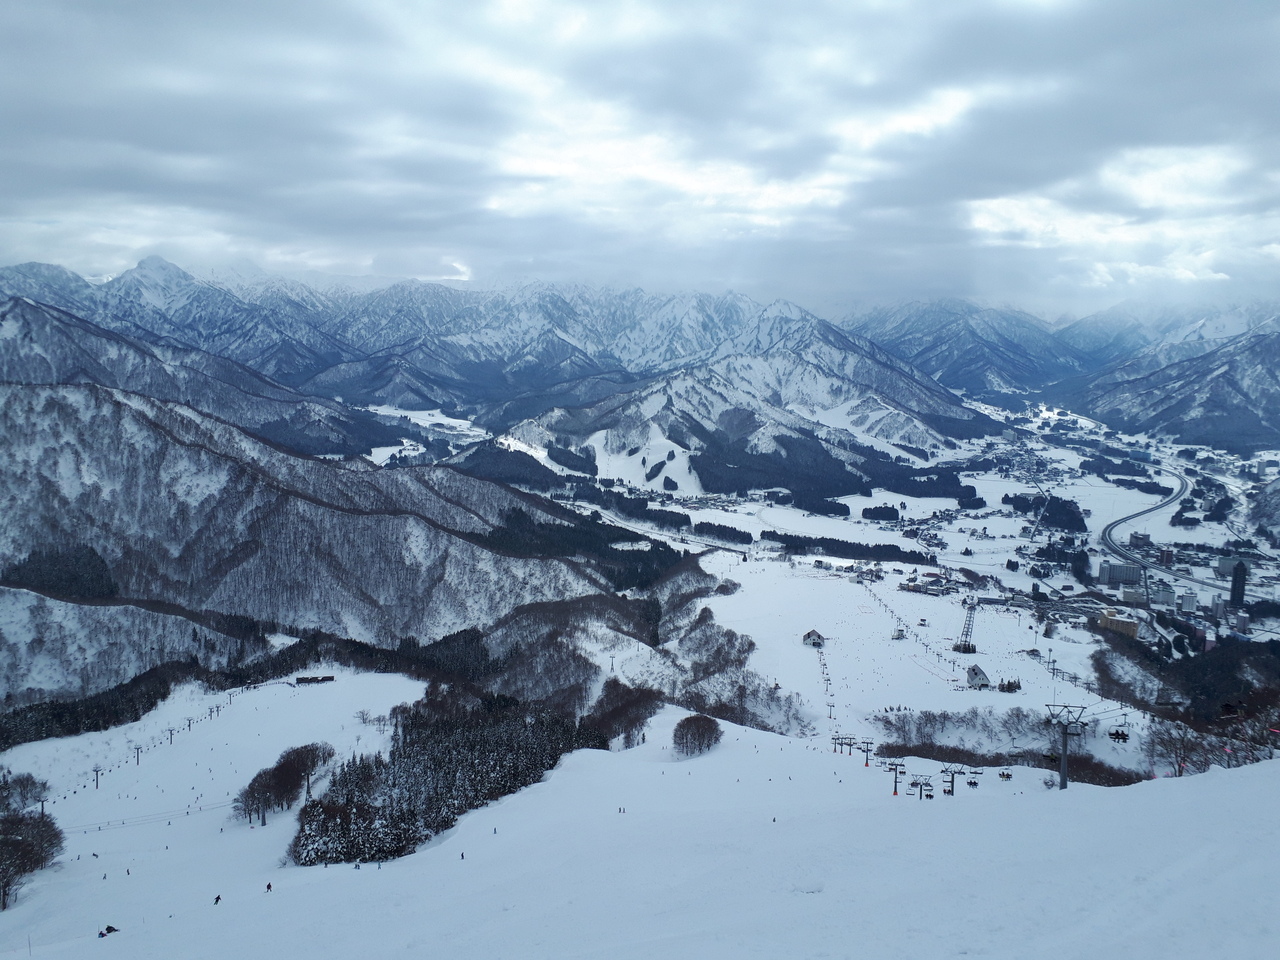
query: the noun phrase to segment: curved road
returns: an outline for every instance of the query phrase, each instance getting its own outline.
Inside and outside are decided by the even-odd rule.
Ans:
[[[1113,521],[1103,528],[1100,538],[1104,547],[1126,562],[1136,564],[1148,569],[1157,570],[1169,578],[1220,591],[1224,589],[1224,584],[1220,582],[1202,580],[1189,575],[1181,574],[1144,559],[1118,544],[1114,538],[1114,531],[1119,526],[1162,509],[1182,499],[1190,485],[1190,481],[1183,475],[1162,464],[1163,472],[1177,477],[1180,487],[1172,496],[1153,506]],[[1246,591],[1246,596],[1251,596],[1255,599],[1267,599],[1260,594],[1252,591]]]

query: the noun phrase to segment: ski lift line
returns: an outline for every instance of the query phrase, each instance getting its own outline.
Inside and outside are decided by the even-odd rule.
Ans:
[[[63,826],[64,831],[110,829],[115,829],[153,823],[162,820],[185,816],[193,812],[188,807],[171,811],[157,812],[122,818],[118,821],[114,819],[110,820]],[[215,811],[233,806],[234,802],[229,800],[216,803],[201,804],[195,813]]]
[[[1086,714],[1089,719],[1094,719],[1105,720],[1113,718],[1116,714],[1125,714],[1134,708],[1115,707]]]

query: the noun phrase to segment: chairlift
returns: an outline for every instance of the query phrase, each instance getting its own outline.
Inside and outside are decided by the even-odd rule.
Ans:
[[[1129,732],[1117,727],[1109,732],[1108,736],[1115,742],[1120,743],[1127,743],[1130,738]]]
[[[976,789],[979,785],[979,781],[975,779],[969,779],[967,782],[967,786],[972,789]]]
[[[1012,771],[1006,768],[1000,771],[999,778],[1003,781],[1008,781],[1012,780],[1013,776]]]

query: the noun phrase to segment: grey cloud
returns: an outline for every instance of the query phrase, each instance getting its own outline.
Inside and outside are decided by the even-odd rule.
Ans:
[[[991,198],[1051,195],[1074,210],[1146,220],[1159,215],[1097,182],[1097,170],[1127,149],[1232,145],[1254,165],[1231,179],[1220,212],[1248,227],[1277,217],[1277,17],[1271,4],[1170,2],[819,4],[784,10],[764,3],[653,4],[665,25],[638,35],[591,30],[612,8],[589,6],[587,33],[566,40],[549,34],[547,22],[498,23],[491,8],[442,3],[405,6],[347,2],[187,4],[18,0],[0,9],[0,29],[11,39],[0,72],[0,197],[0,260],[50,259],[84,270],[118,268],[147,252],[161,252],[177,260],[233,254],[427,275],[456,258],[482,283],[535,275],[669,289],[733,287],[766,299],[778,295],[831,309],[861,300],[956,294],[1071,308],[1132,294],[1138,286],[1089,287],[1093,261],[1121,254],[1077,246],[1009,244],[971,227],[966,204]],[[610,182],[589,150],[580,163],[606,185],[579,184],[575,174],[520,174],[509,169],[511,143],[523,134],[543,135],[548,116],[574,136],[573,104],[613,106],[628,137],[664,141],[686,172]],[[841,199],[751,208],[750,187],[683,185],[711,169],[743,171],[769,191],[806,183],[847,162],[832,123],[850,115],[875,118],[914,108],[946,88],[977,90],[974,106],[939,129],[887,137],[873,146]],[[1263,289],[1279,261],[1242,247],[1218,253],[1218,264],[1246,287]],[[1153,242],[1124,252],[1158,265],[1170,251]],[[504,212],[492,202],[515,192],[533,204]]]

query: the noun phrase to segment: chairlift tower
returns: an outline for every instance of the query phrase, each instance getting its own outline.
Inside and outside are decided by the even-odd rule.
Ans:
[[[917,799],[921,800],[926,798],[933,799],[933,785],[930,777],[926,775],[920,775],[913,782],[917,789]]]
[[[1049,722],[1058,725],[1061,731],[1061,746],[1059,760],[1059,790],[1066,790],[1068,785],[1068,769],[1067,764],[1069,737],[1083,735],[1085,724],[1081,719],[1086,708],[1078,705],[1046,704],[1049,714]]]
[[[961,644],[967,643],[972,641],[973,628],[977,606],[976,600],[967,604],[967,609],[965,622],[961,634],[960,640]]]
[[[870,739],[864,738],[861,743],[857,748],[864,753],[864,767],[869,767],[869,756],[873,749],[874,745]]]
[[[948,763],[944,765],[941,771],[941,776],[949,778],[949,783],[943,794],[954,797],[954,789],[956,777],[965,773],[966,767],[962,765]]]
[[[887,768],[892,771],[894,777],[893,796],[898,796],[898,788],[899,778],[905,771],[905,764],[899,761],[888,763]]]

